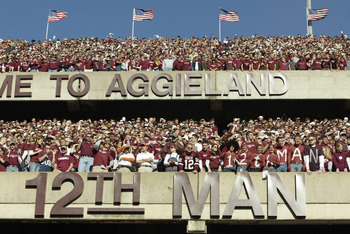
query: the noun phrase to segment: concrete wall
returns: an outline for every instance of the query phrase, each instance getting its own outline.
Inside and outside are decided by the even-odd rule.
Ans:
[[[63,101],[68,100],[164,100],[206,99],[215,100],[240,100],[299,99],[348,99],[350,95],[350,71],[280,71],[271,72],[263,71],[255,72],[221,71],[219,72],[113,72],[71,73],[4,73],[0,75],[0,92],[2,101],[17,100],[34,100],[38,101],[51,100]]]
[[[121,204],[114,204],[115,174],[109,173],[114,177],[103,182],[103,188],[97,189],[96,184],[96,179],[88,179],[88,173],[77,173],[84,185],[82,194],[66,207],[83,209],[83,215],[78,217],[70,217],[66,215],[59,217],[51,217],[50,213],[53,207],[62,198],[69,194],[75,186],[70,182],[63,182],[60,189],[52,189],[53,181],[58,178],[59,173],[48,173],[46,187],[44,206],[44,216],[39,218],[46,220],[66,219],[82,221],[95,220],[124,220],[130,222],[134,220],[149,222],[154,221],[180,221],[191,219],[184,195],[182,199],[182,217],[174,218],[173,211],[174,173],[140,173],[140,204],[133,204],[133,192],[121,192]],[[224,211],[238,175],[231,173],[219,173],[220,199],[220,216],[214,219],[210,217],[210,196],[208,196],[199,220],[210,222],[225,221],[223,222],[240,223],[246,221],[255,221],[268,224],[280,221],[294,223],[309,223],[321,221],[329,223],[350,222],[350,188],[349,184],[350,178],[350,173],[341,173],[305,175],[306,211],[306,217],[299,219],[295,218],[282,198],[278,196],[277,216],[274,220],[267,216],[267,180],[262,180],[262,173],[253,173],[249,174],[264,213],[264,217],[257,219],[253,216],[251,209],[235,209],[230,219],[221,217]],[[9,219],[28,220],[38,220],[35,216],[35,206],[41,201],[36,201],[37,189],[33,188],[26,188],[26,182],[39,177],[37,173],[0,173],[0,221]],[[144,209],[144,214],[92,214],[87,212],[88,208],[139,208]],[[200,193],[206,173],[196,174],[189,173],[189,178],[196,202]],[[278,175],[291,193],[295,197],[295,173],[279,173]],[[133,184],[134,173],[122,173],[122,184]],[[102,203],[96,204],[96,190],[103,191]],[[243,188],[240,192],[239,199],[248,200],[246,193]],[[73,174],[68,174],[67,178],[71,178]]]

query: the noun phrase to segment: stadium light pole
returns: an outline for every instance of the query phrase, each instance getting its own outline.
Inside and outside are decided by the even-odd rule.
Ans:
[[[312,21],[310,20],[308,20],[309,9],[311,9],[311,0],[306,0],[306,14],[307,30],[307,35],[313,35],[312,25]]]

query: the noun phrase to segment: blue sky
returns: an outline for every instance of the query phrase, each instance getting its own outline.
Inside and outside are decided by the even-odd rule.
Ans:
[[[218,17],[219,7],[228,10],[237,11],[240,19],[237,23],[221,22],[222,37],[246,36],[250,36],[254,34],[279,36],[288,35],[306,34],[306,0],[243,0],[239,1],[229,0],[178,0],[174,1],[162,0],[128,0],[124,1],[116,0],[38,0],[19,0],[15,1],[1,1],[0,18],[1,25],[0,38],[5,39],[9,37],[13,39],[44,40],[46,32],[48,10],[52,9],[68,12],[68,18],[49,24],[49,37],[64,38],[96,37],[105,38],[110,32],[116,37],[124,38],[132,33],[132,8],[153,9],[155,15],[152,21],[135,22],[135,37],[144,37],[148,38],[157,35],[165,37],[179,36],[188,38],[192,36],[199,37],[214,35],[219,37],[219,22]],[[350,36],[350,0],[312,0],[312,9],[329,8],[329,14],[325,19],[313,22],[313,31],[315,35],[325,34],[330,36],[339,35],[341,31]]]

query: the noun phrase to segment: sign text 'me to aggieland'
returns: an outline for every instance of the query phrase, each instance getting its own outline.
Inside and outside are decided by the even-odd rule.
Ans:
[[[215,218],[232,219],[233,212],[237,209],[244,209],[252,211],[254,219],[258,219],[265,218],[263,208],[251,177],[249,173],[238,173],[236,179],[233,183],[233,187],[225,205],[220,200],[220,173],[206,173],[201,186],[198,190],[198,196],[195,198],[190,179],[187,173],[174,173],[172,190],[167,191],[172,194],[172,213],[172,218],[182,218],[183,214],[183,197],[184,195],[189,214],[191,218],[201,218],[205,205],[210,206],[210,218]],[[141,189],[146,186],[142,180],[143,173],[137,172],[133,174],[133,183],[129,184],[122,183],[122,173],[87,173],[87,180],[96,180],[95,193],[95,204],[98,207],[87,207],[87,214],[110,215],[112,214],[117,215],[143,215],[147,212],[142,203],[142,196],[151,196]],[[278,215],[277,211],[279,194],[295,219],[306,219],[306,204],[305,173],[295,173],[295,195],[290,191],[277,173],[269,173],[267,180],[267,217],[270,219],[276,219]],[[50,213],[50,217],[84,217],[84,207],[80,207],[76,205],[72,207],[70,205],[84,193],[84,180],[79,173],[68,172],[57,174],[52,182],[52,189],[60,189],[63,183],[70,182],[74,185],[73,189],[53,204]],[[37,177],[26,181],[26,189],[36,189],[34,218],[43,218],[45,213],[46,196],[48,184],[48,173],[39,173]],[[103,202],[103,193],[106,179],[115,181],[107,186],[113,186],[113,206],[102,206]],[[121,197],[123,192],[132,192],[132,207],[128,206],[124,207],[121,201]],[[240,194],[244,188],[247,199],[241,199]],[[151,195],[156,196],[162,192],[158,191]],[[223,211],[220,211],[220,205],[225,207]],[[161,215],[164,213],[151,210]],[[207,200],[210,193],[210,198],[207,202]]]
[[[231,93],[236,93],[240,96],[251,96],[253,91],[260,96],[280,96],[286,94],[289,88],[288,78],[281,73],[276,73],[260,74],[260,78],[255,77],[250,73],[231,73],[227,76],[218,78],[216,73],[169,73],[149,72],[147,73],[115,73],[111,79],[110,73],[100,73],[103,79],[87,73],[81,73],[72,75],[64,74],[50,74],[47,78],[40,74],[40,79],[37,79],[36,75],[28,74],[22,75],[6,75],[2,82],[0,79],[0,95],[1,99],[12,98],[31,98],[38,97],[40,100],[40,91],[46,88],[45,92],[52,92],[51,98],[58,99],[67,94],[74,98],[81,98],[87,95],[87,99],[94,99],[94,93],[99,92],[97,96],[106,99],[115,99],[119,97],[146,97],[153,96],[158,98],[165,97],[177,98],[186,97],[227,97]]]

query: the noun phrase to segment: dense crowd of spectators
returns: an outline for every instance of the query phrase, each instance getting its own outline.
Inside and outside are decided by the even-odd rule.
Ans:
[[[125,39],[109,37],[105,39],[87,38],[40,41],[15,40],[9,39],[0,41],[0,72],[12,72],[81,71],[135,71],[182,70],[186,71],[195,70],[215,71],[220,70],[350,70],[350,40],[345,36],[327,37],[323,35],[319,37],[313,36],[296,36],[268,37],[255,35],[251,37],[243,37],[226,38],[221,42],[213,36],[200,38],[192,37],[188,39],[179,37],[165,38],[160,37],[148,39],[144,38],[131,40],[130,36]]]
[[[77,172],[100,171],[143,171],[155,172],[159,171],[200,172],[238,172],[275,171],[280,172],[293,171],[319,172],[332,171],[348,171],[349,167],[350,129],[350,123],[347,117],[343,119],[283,119],[279,118],[273,119],[260,116],[255,119],[245,120],[235,118],[220,133],[214,119],[207,120],[203,119],[198,121],[191,119],[181,121],[177,119],[171,120],[151,118],[144,118],[112,120],[82,120],[76,121],[51,119],[24,121],[0,121],[1,136],[0,141],[0,171],[53,171],[64,172],[73,171]]]

